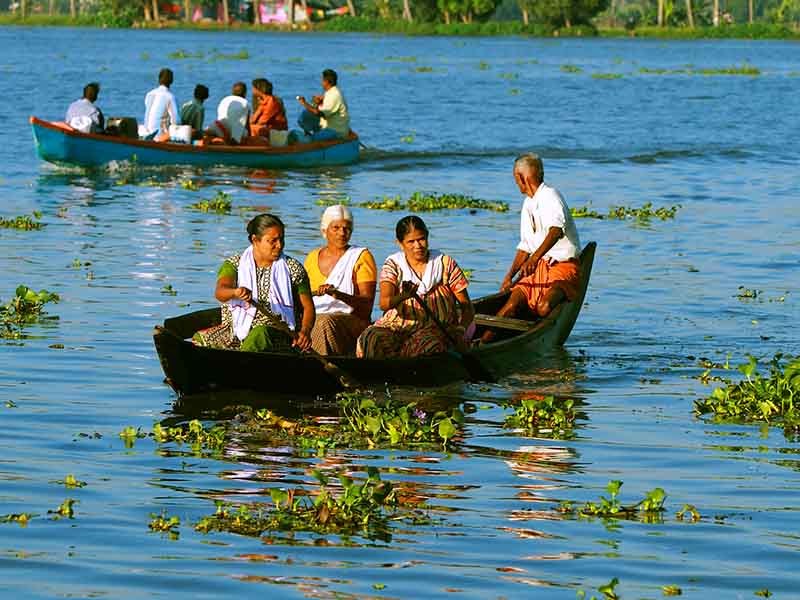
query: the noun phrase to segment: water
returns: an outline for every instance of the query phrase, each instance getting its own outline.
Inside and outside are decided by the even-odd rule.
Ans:
[[[777,42],[673,42],[628,40],[426,39],[356,35],[275,35],[2,28],[0,154],[4,217],[41,211],[46,227],[37,233],[0,230],[3,302],[19,283],[58,292],[63,300],[47,309],[60,320],[28,328],[28,339],[0,345],[0,514],[36,513],[26,527],[0,522],[1,593],[7,597],[205,597],[273,595],[280,597],[508,597],[572,598],[617,578],[623,598],[661,598],[661,585],[679,585],[687,598],[749,598],[766,587],[778,598],[798,598],[796,571],[800,547],[799,446],[776,428],[717,425],[692,417],[692,401],[711,390],[698,382],[700,356],[717,361],[798,351],[798,148],[797,44]],[[508,213],[443,212],[425,215],[434,244],[474,271],[471,296],[493,292],[513,256],[520,199],[510,173],[514,156],[528,149],[543,154],[548,181],[562,190],[570,206],[680,206],[675,219],[643,226],[615,221],[579,220],[580,239],[599,243],[585,307],[564,352],[494,387],[460,386],[437,392],[438,398],[473,404],[463,440],[453,452],[337,449],[324,456],[247,440],[218,459],[143,438],[127,449],[117,434],[124,428],[190,418],[166,385],[151,342],[152,327],[168,316],[211,305],[215,271],[222,259],[245,245],[244,223],[258,210],[273,210],[288,223],[288,252],[299,258],[318,244],[319,199],[350,197],[354,201],[421,191],[464,193],[513,205]],[[27,117],[58,118],[90,79],[102,82],[100,104],[107,116],[141,115],[143,96],[167,64],[174,69],[179,102],[201,81],[211,88],[207,115],[233,82],[267,75],[296,118],[295,94],[315,94],[322,68],[338,68],[356,128],[369,148],[362,163],[348,168],[262,173],[220,168],[207,172],[171,167],[131,173],[124,165],[93,173],[44,165],[34,155]],[[356,537],[276,534],[267,541],[225,533],[199,534],[192,525],[215,510],[214,500],[267,501],[270,487],[315,487],[310,469],[338,464],[361,476],[368,465],[380,467],[384,478],[429,500],[433,525],[395,527],[390,543]],[[575,440],[531,439],[504,429],[502,403],[538,393],[566,394],[582,402]],[[631,504],[658,485],[668,493],[663,523],[561,519],[555,508],[561,500],[597,500],[611,479],[624,480],[620,499]],[[371,248],[379,261],[393,250],[392,231],[399,214],[355,209],[356,241]],[[747,62],[762,70],[760,77],[641,74],[638,69],[725,68]],[[229,216],[200,214],[187,206],[220,190],[231,193],[235,211]],[[151,513],[180,517],[178,540],[147,531]],[[703,515],[699,523],[680,522],[674,514],[687,502]],[[55,509],[68,497],[76,500],[73,519],[53,519]],[[68,490],[58,482],[71,472],[88,486]],[[738,286],[764,291],[757,300],[737,300]],[[202,52],[205,58],[170,60],[170,52]],[[250,60],[209,60],[246,49]],[[185,178],[204,186],[196,193],[179,187]],[[619,79],[592,78],[618,72]]]

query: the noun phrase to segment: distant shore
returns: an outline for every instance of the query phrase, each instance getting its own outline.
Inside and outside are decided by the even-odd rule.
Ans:
[[[39,27],[48,26],[184,30],[201,31],[262,31],[277,32],[308,31],[347,33],[352,32],[422,36],[497,36],[564,37],[645,38],[682,40],[701,39],[759,39],[800,40],[800,31],[783,25],[766,23],[725,25],[718,27],[664,27],[644,26],[631,29],[588,26],[584,25],[557,29],[541,24],[526,25],[515,21],[491,21],[480,23],[442,23],[412,22],[361,17],[342,17],[313,23],[301,22],[292,29],[285,25],[269,24],[261,25],[239,22],[234,22],[227,26],[218,22],[209,21],[189,23],[176,20],[162,20],[158,22],[103,22],[96,16],[88,15],[74,18],[64,15],[32,15],[24,19],[14,15],[0,15],[0,26],[22,26]]]

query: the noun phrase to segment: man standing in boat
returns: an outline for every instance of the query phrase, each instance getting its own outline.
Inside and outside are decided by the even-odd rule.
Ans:
[[[325,69],[322,74],[322,85],[325,95],[313,97],[313,104],[306,101],[305,97],[299,95],[297,99],[304,109],[299,118],[298,123],[305,133],[310,136],[312,141],[320,141],[341,138],[347,138],[350,132],[350,119],[346,101],[338,87],[338,75],[333,69]]]
[[[147,93],[145,100],[146,111],[143,124],[141,128],[140,137],[157,141],[167,141],[169,137],[169,125],[179,125],[178,114],[178,107],[175,97],[169,89],[173,81],[173,72],[167,68],[163,68],[159,73],[159,86]]]
[[[502,317],[522,316],[526,311],[543,318],[562,301],[575,299],[579,290],[579,263],[580,241],[571,213],[559,191],[544,182],[544,168],[541,160],[536,154],[524,154],[516,159],[514,166],[514,177],[520,191],[525,197],[521,213],[520,240],[514,260],[501,285],[501,291],[511,291],[509,298],[497,314]],[[483,342],[491,341],[495,333],[488,330],[482,337]]]

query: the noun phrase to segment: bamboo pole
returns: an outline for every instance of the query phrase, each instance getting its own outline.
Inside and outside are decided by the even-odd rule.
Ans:
[[[184,19],[187,23],[192,21],[192,9],[191,0],[184,0]]]
[[[688,23],[689,27],[693,29],[695,25],[693,13],[692,0],[686,0],[686,7]]]

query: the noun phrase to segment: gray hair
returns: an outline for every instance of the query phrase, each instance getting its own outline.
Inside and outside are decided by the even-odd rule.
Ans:
[[[517,157],[514,164],[514,172],[525,171],[529,171],[537,183],[541,184],[544,178],[544,169],[542,161],[540,157],[533,153],[526,153]]]
[[[331,222],[338,220],[342,220],[349,221],[353,226],[353,217],[351,211],[347,206],[340,204],[327,207],[323,214],[321,221],[320,229],[324,238],[327,229]]]

